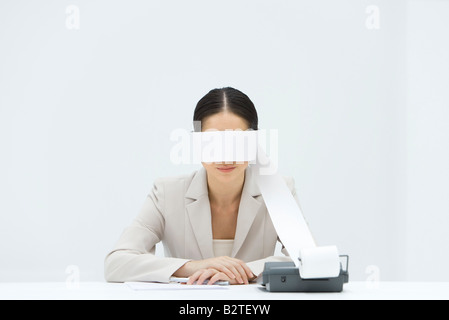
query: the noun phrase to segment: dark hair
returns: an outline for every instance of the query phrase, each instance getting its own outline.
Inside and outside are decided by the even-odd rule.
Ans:
[[[258,130],[258,116],[254,105],[247,95],[236,89],[229,87],[225,87],[227,88],[213,89],[198,102],[194,112],[193,121],[203,121],[207,117],[221,112],[227,110],[242,118],[247,121],[250,129],[254,130]],[[198,122],[194,122],[194,131],[201,131],[201,129]]]

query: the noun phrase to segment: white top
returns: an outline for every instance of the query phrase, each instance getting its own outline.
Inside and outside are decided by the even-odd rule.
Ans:
[[[214,239],[213,242],[213,248],[215,257],[227,256],[231,256],[234,243],[234,239],[228,240],[218,240]]]

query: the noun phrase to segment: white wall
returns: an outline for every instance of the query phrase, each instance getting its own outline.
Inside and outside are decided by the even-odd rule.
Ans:
[[[295,177],[305,215],[319,243],[338,245],[341,251],[351,255],[351,279],[364,280],[371,265],[376,266],[382,280],[415,279],[414,249],[417,239],[413,236],[420,223],[418,211],[411,211],[410,195],[421,194],[420,206],[435,198],[434,194],[414,189],[413,184],[428,179],[422,172],[420,145],[413,142],[421,123],[412,121],[414,115],[441,123],[432,127],[431,137],[447,137],[448,129],[443,124],[444,108],[435,105],[431,115],[413,104],[414,99],[424,99],[431,88],[416,92],[414,86],[421,86],[421,73],[430,79],[442,54],[434,57],[429,71],[413,62],[428,53],[423,49],[410,53],[422,40],[406,30],[407,1],[374,1],[345,0],[299,1],[295,0],[205,1],[11,1],[0,2],[0,281],[65,281],[67,265],[78,265],[81,280],[103,280],[103,257],[138,212],[156,177],[189,172],[197,167],[173,166],[169,160],[170,147],[169,134],[175,128],[190,129],[193,110],[197,101],[212,88],[231,85],[247,93],[258,107],[261,127],[279,129],[281,173]],[[70,30],[66,25],[66,9],[70,4],[79,9],[79,30]],[[434,149],[424,160],[435,165],[431,170],[448,172],[444,161],[432,161],[434,155],[448,158],[445,149]],[[441,194],[434,208],[442,208],[445,183],[439,180]],[[374,5],[379,11],[379,26],[367,9]],[[444,210],[433,210],[433,218],[445,220]],[[414,29],[413,19],[419,19],[419,11],[412,10],[409,28]],[[440,257],[429,254],[425,258],[437,265]],[[431,278],[446,277],[441,266]],[[406,57],[414,80],[407,81]],[[437,4],[423,1],[423,7],[433,10]],[[447,94],[438,97],[441,106],[449,101]],[[435,234],[429,226],[421,238]],[[447,236],[441,233],[439,241],[447,244]],[[434,46],[433,37],[428,37],[425,42]],[[433,20],[433,12],[429,10],[427,19]],[[447,80],[442,73],[438,79]]]
[[[449,60],[449,1],[411,1],[408,8],[407,49],[408,80],[407,93],[407,215],[406,219],[407,233],[407,266],[406,270],[408,279],[430,280],[435,281],[448,280],[447,271],[449,267],[449,243],[448,239],[449,217]]]

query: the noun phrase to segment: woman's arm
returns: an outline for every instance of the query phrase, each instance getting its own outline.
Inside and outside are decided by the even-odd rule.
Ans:
[[[162,212],[162,208],[164,201],[164,194],[162,184],[155,183],[153,189],[148,196],[139,215],[128,228],[125,229],[114,248],[105,258],[105,279],[109,282],[142,281],[147,281],[168,282],[173,273],[190,260],[174,258],[165,258],[154,256],[156,244],[160,242],[165,228],[165,220]]]

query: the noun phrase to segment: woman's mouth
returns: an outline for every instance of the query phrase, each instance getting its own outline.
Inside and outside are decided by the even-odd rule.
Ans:
[[[217,168],[220,172],[227,173],[231,172],[236,169],[236,167],[219,167]]]

